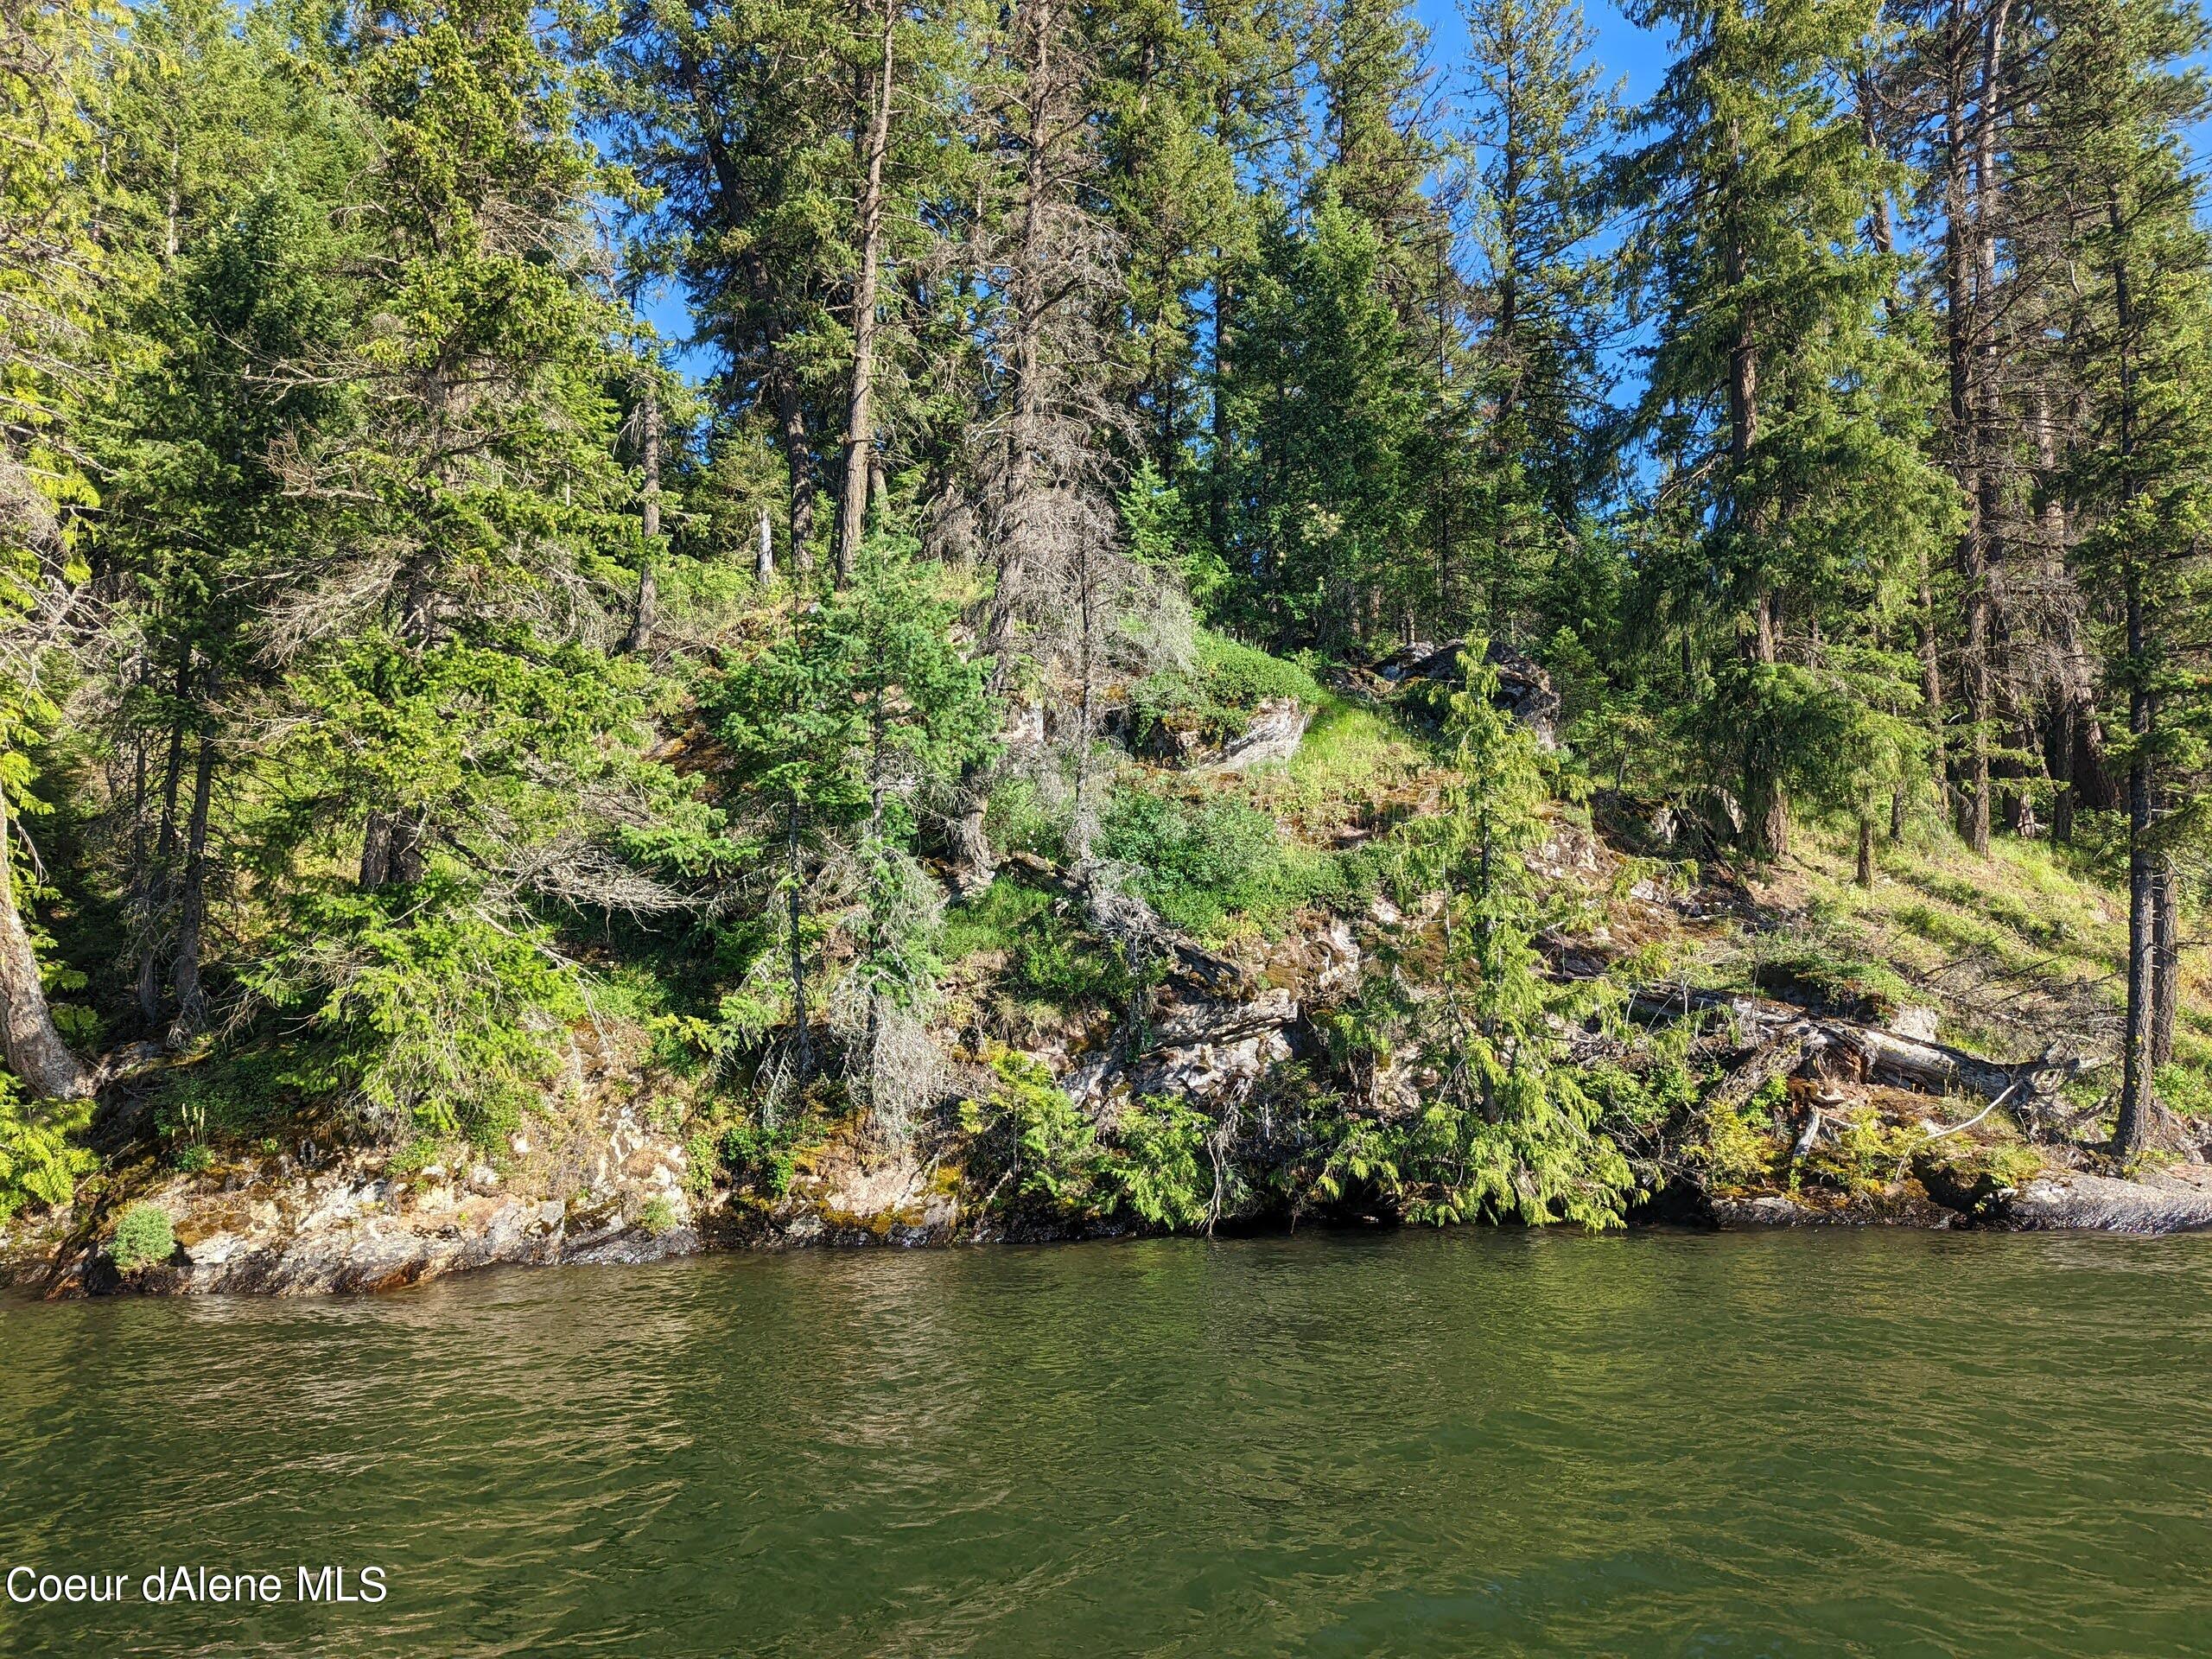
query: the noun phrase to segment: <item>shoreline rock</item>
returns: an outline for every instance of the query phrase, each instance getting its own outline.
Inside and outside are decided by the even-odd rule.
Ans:
[[[2139,1180],[2125,1180],[2080,1172],[2053,1172],[2025,1182],[2005,1204],[2004,1224],[2018,1231],[2068,1230],[2139,1236],[2158,1236],[2212,1229],[2212,1166],[2196,1163],[2155,1170]]]
[[[918,1165],[889,1178],[850,1168],[829,1171],[783,1202],[752,1208],[709,1210],[654,1233],[613,1208],[510,1196],[461,1208],[448,1222],[434,1223],[435,1211],[392,1206],[391,1181],[350,1184],[343,1174],[317,1179],[315,1203],[282,1229],[268,1215],[234,1231],[206,1205],[187,1208],[177,1258],[124,1279],[103,1255],[86,1255],[68,1268],[53,1294],[347,1294],[394,1290],[486,1268],[651,1263],[705,1252],[849,1248],[918,1249],[1068,1242],[1128,1236],[1127,1227],[1022,1222],[965,1210],[936,1171]],[[1910,1190],[1853,1198],[1780,1193],[1707,1194],[1694,1207],[1656,1205],[1630,1224],[1659,1230],[1688,1223],[1720,1230],[1899,1227],[1921,1230],[2070,1231],[2142,1237],[2212,1230],[2212,1166],[2189,1165],[2156,1172],[2142,1181],[2062,1171],[2035,1177],[1979,1217]],[[0,1283],[39,1289],[50,1272],[52,1229],[0,1240]],[[848,1208],[874,1197],[879,1208]],[[236,1201],[267,1205],[247,1193]]]

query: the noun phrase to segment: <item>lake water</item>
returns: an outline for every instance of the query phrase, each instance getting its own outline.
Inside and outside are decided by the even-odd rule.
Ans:
[[[1472,1231],[711,1259],[657,1267],[504,1273],[372,1300],[0,1302],[0,1566],[127,1574],[131,1599],[114,1605],[0,1605],[0,1653],[118,1655],[1093,1656],[2160,1655],[2212,1651],[2212,1242],[1883,1233],[1581,1236]],[[282,1604],[144,1603],[143,1575],[174,1567],[282,1574]],[[300,1605],[298,1566],[384,1569],[382,1602]]]

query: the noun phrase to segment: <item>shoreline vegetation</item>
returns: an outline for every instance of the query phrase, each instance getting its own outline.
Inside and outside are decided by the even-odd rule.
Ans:
[[[1673,68],[1643,107],[1621,107],[1572,0],[1465,0],[1468,58],[1440,65],[1411,10],[1385,0],[558,7],[502,0],[0,0],[0,1272],[50,1292],[385,1288],[493,1262],[653,1259],[702,1247],[1018,1239],[1320,1225],[1957,1224],[2159,1231],[2212,1225],[2212,258],[2184,136],[2208,108],[2195,0],[1888,7],[1649,0],[1632,17],[1673,37]]]

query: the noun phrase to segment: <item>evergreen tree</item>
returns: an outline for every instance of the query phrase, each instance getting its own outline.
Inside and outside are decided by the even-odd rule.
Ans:
[[[1572,0],[1471,0],[1461,9],[1470,35],[1469,75],[1478,99],[1466,140],[1472,151],[1472,236],[1479,257],[1473,301],[1481,320],[1471,376],[1488,423],[1479,446],[1463,432],[1458,444],[1481,472],[1479,518],[1462,530],[1480,548],[1476,579],[1495,630],[1513,638],[1535,609],[1548,568],[1560,557],[1603,482],[1606,381],[1601,357],[1613,304],[1613,262],[1592,246],[1603,224],[1602,165],[1619,118],[1592,57],[1593,36]],[[1448,528],[1439,525],[1440,573],[1452,564]]]
[[[804,1090],[819,1065],[814,1011],[822,973],[810,965],[825,925],[824,872],[843,857],[855,858],[862,881],[851,984],[861,1011],[854,1068],[862,1096],[887,1103],[899,1093],[887,1044],[935,988],[928,947],[933,885],[912,861],[921,799],[987,759],[987,709],[980,668],[951,649],[951,610],[912,563],[911,544],[880,537],[870,540],[849,587],[817,602],[794,599],[779,638],[728,677],[713,698],[731,779],[760,810],[753,828],[759,858],[772,871],[762,909],[777,944],[758,960],[762,982],[780,977],[780,995],[751,998],[735,1010],[744,1035],[759,1038],[780,1023],[790,1026],[789,1082]]]
[[[25,907],[33,878],[19,851],[22,814],[35,808],[27,746],[57,718],[48,689],[48,655],[60,642],[68,592],[86,575],[72,518],[96,499],[85,471],[81,435],[73,430],[93,356],[93,317],[112,308],[112,297],[91,286],[93,200],[84,192],[95,150],[82,103],[92,73],[93,10],[88,5],[10,0],[0,5],[0,1053],[35,1096],[86,1096],[92,1077],[56,1028]]]
[[[1700,529],[1691,613],[1715,601],[1729,632],[1705,707],[1711,741],[1733,754],[1749,846],[1763,858],[1787,852],[1786,731],[1816,692],[1802,671],[1855,583],[1883,585],[1950,520],[1950,493],[1920,453],[1920,413],[1895,401],[1914,382],[1877,309],[1889,283],[1889,259],[1860,242],[1870,205],[1888,185],[1886,168],[1868,150],[1861,124],[1837,105],[1827,72],[1858,58],[1873,22],[1869,10],[1800,0],[1747,10],[1730,0],[1668,2],[1640,10],[1638,21],[1675,24],[1682,54],[1640,121],[1656,137],[1632,162],[1648,205],[1640,238],[1657,337],[1643,419],[1678,470],[1678,489]]]
[[[1487,1217],[1540,1224],[1560,1219],[1596,1227],[1618,1224],[1633,1182],[1624,1157],[1598,1127],[1599,1110],[1564,1059],[1551,1021],[1564,1001],[1545,981],[1534,938],[1545,924],[1544,906],[1524,858],[1546,834],[1541,809],[1548,797],[1534,737],[1499,707],[1497,674],[1478,641],[1460,658],[1467,687],[1452,694],[1444,734],[1452,748],[1454,777],[1441,806],[1409,840],[1398,875],[1410,895],[1442,891],[1441,954],[1433,996],[1414,1000],[1404,1013],[1412,1035],[1436,1081],[1418,1108],[1395,1160],[1411,1218],[1442,1222]]]
[[[1252,584],[1244,614],[1286,645],[1311,639],[1333,650],[1351,645],[1378,626],[1386,593],[1402,607],[1413,576],[1420,499],[1408,480],[1422,414],[1410,346],[1381,281],[1385,251],[1373,227],[1333,197],[1325,196],[1305,228],[1280,218],[1267,234],[1260,271],[1246,298],[1231,391],[1237,429],[1245,435],[1238,545],[1250,550]]]
[[[2212,514],[2212,287],[2208,287],[2208,249],[2180,132],[2204,107],[2201,73],[2176,67],[2204,45],[2206,25],[2193,7],[2088,5],[2066,16],[2051,92],[2075,139],[2085,274],[2095,285],[2093,302],[2073,342],[2075,371],[2092,391],[2094,415],[2072,470],[2073,498],[2088,521],[2081,553],[2116,623],[2107,673],[2120,733],[2113,758],[2125,768],[2129,927],[2123,1071],[2113,1150],[2124,1158],[2140,1153],[2151,1124],[2156,1035],[2162,999],[2160,911],[2175,834],[2200,810],[2203,798],[2205,603],[2212,582],[2204,547]]]
[[[297,596],[277,607],[266,645],[290,671],[282,808],[268,827],[271,858],[328,849],[345,825],[357,834],[353,888],[304,883],[289,945],[255,970],[264,997],[312,1007],[360,1099],[382,1118],[414,1116],[436,1128],[494,1121],[544,1063],[548,1037],[574,995],[543,951],[537,904],[650,911],[668,897],[623,873],[604,842],[626,809],[617,739],[636,731],[640,671],[606,657],[617,630],[585,575],[591,546],[627,532],[624,480],[613,463],[614,307],[591,283],[580,218],[593,167],[574,130],[563,76],[514,0],[457,0],[354,16],[335,36],[336,62],[376,127],[378,241],[364,260],[361,332],[323,372],[343,379],[361,412],[351,442],[305,457],[294,484],[343,519],[331,553],[296,576]]]

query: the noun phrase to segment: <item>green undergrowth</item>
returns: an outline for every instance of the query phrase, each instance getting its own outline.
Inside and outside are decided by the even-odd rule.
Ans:
[[[2104,1024],[2125,1000],[2126,906],[2089,847],[2056,848],[2048,842],[1997,836],[1985,861],[1940,826],[1914,824],[1900,840],[1878,842],[1874,887],[1862,889],[1853,880],[1855,850],[1848,830],[1808,820],[1798,825],[1792,858],[1769,874],[1764,899],[1779,915],[1743,925],[1702,952],[1716,983],[1810,1002],[1852,1018],[1884,1021],[1907,1007],[1935,1008],[1945,1039],[1996,1058],[2025,1058],[2060,1034]],[[2177,1022],[2177,1067],[2195,1073],[2212,1065],[2212,952],[2199,945],[2183,952],[2183,1007]]]
[[[1192,662],[1187,669],[1160,671],[1136,683],[1128,692],[1128,707],[1133,742],[1142,752],[1163,729],[1188,733],[1208,744],[1223,744],[1243,732],[1261,702],[1294,697],[1311,709],[1321,700],[1322,691],[1311,670],[1302,664],[1276,657],[1203,628],[1198,633]]]
[[[1122,1006],[1156,978],[1156,969],[1132,962],[1120,946],[1098,939],[1072,914],[1067,899],[1010,876],[1001,874],[977,898],[947,907],[940,945],[944,960],[956,968],[985,970],[1009,997],[1061,1011],[1094,1006]]]
[[[1101,819],[1099,847],[1104,856],[1137,870],[1135,888],[1168,925],[1201,938],[1218,937],[1232,920],[1266,929],[1306,906],[1346,911],[1375,885],[1371,857],[1362,852],[1314,848],[1287,836],[1274,818],[1243,799],[1228,794],[1183,798],[1137,786],[1116,790]]]

